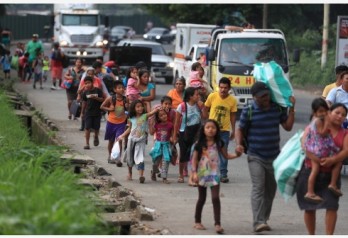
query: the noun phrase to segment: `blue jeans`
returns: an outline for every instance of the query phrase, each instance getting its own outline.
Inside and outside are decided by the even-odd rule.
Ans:
[[[220,164],[220,173],[221,177],[227,177],[228,169],[228,160],[225,158],[220,154],[219,156]],[[224,147],[228,150],[229,141],[230,133],[229,131],[221,131],[220,133],[220,137],[221,139],[224,143]]]

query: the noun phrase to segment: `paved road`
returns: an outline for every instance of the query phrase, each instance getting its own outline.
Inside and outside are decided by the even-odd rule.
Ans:
[[[84,142],[84,133],[78,130],[80,121],[68,121],[67,116],[66,96],[64,90],[50,91],[50,82],[46,82],[43,90],[33,89],[31,84],[17,83],[14,88],[26,95],[36,108],[41,111],[56,123],[59,128],[58,136],[62,142],[80,153],[89,155],[95,159],[96,163],[104,167],[124,186],[133,190],[145,206],[155,210],[156,218],[154,222],[145,222],[152,227],[161,229],[166,228],[176,235],[214,235],[212,205],[209,192],[203,212],[203,222],[208,230],[200,231],[193,229],[195,204],[198,195],[196,189],[176,182],[178,175],[178,166],[171,166],[169,170],[169,179],[172,183],[168,185],[151,181],[150,176],[151,161],[148,155],[146,159],[145,175],[146,179],[145,184],[139,184],[136,173],[134,173],[135,180],[131,181],[126,180],[127,171],[126,167],[119,168],[107,163],[107,142],[102,140],[100,146],[94,147],[88,151],[83,150]],[[230,162],[229,169],[230,183],[221,185],[222,223],[227,235],[253,235],[251,225],[252,217],[249,199],[251,184],[245,155]],[[287,203],[277,194],[274,203],[273,211],[269,223],[273,230],[264,234],[273,235],[305,235],[306,231],[303,221],[303,215],[297,206],[295,197]],[[314,96],[303,91],[295,91],[298,99],[297,122],[292,133],[282,131],[282,143],[294,133],[297,129],[302,128],[308,119],[309,110],[308,105]],[[345,194],[342,198],[337,225],[336,234],[348,234],[347,222],[348,218],[348,178],[343,177],[343,190]],[[324,211],[319,211],[318,216],[317,234],[324,234]],[[156,102],[170,89],[170,85],[157,84],[157,95]],[[105,131],[105,122],[102,122],[101,134],[102,138]],[[153,143],[150,139],[146,151],[147,155]],[[230,144],[229,150],[234,150],[234,143]]]

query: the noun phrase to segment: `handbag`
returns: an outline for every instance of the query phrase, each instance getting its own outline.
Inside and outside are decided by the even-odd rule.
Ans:
[[[72,85],[73,80],[70,80],[64,79],[61,85],[62,88],[66,89],[70,89]]]
[[[78,100],[73,100],[71,105],[70,107],[70,111],[72,115],[76,118],[80,117],[81,111],[81,107],[79,102],[76,101]]]
[[[287,201],[295,194],[296,188],[297,178],[302,167],[305,157],[305,153],[301,145],[301,138],[303,135],[303,130],[300,130],[295,134],[286,142],[277,158],[273,162],[274,174],[277,185],[281,195],[284,197],[285,201]]]

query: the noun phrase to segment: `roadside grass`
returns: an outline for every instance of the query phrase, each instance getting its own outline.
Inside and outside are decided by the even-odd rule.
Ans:
[[[335,53],[332,49],[328,51],[327,63],[325,67],[321,70],[321,51],[303,52],[301,54],[301,59],[299,63],[291,68],[290,72],[290,76],[291,82],[294,86],[301,87],[307,87],[320,88],[322,89],[328,84],[335,82]]]
[[[93,195],[91,188],[87,188],[77,184],[78,176],[68,169],[69,165],[58,158],[61,153],[61,148],[53,146],[38,146],[31,142],[27,134],[26,129],[22,126],[20,121],[14,114],[4,99],[4,95],[0,92],[0,157],[1,161],[0,174],[0,234],[6,235],[104,235],[111,234],[111,228],[104,224],[102,220],[98,218],[98,211],[92,199]]]

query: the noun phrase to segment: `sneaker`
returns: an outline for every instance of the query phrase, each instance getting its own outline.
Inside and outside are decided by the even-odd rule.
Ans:
[[[271,229],[269,225],[264,223],[257,225],[255,229],[255,232],[270,231]]]
[[[229,182],[229,178],[226,176],[222,176],[220,179],[221,182],[224,183],[228,183]]]
[[[55,86],[51,86],[50,90],[51,89],[52,90],[56,90],[56,87]]]

